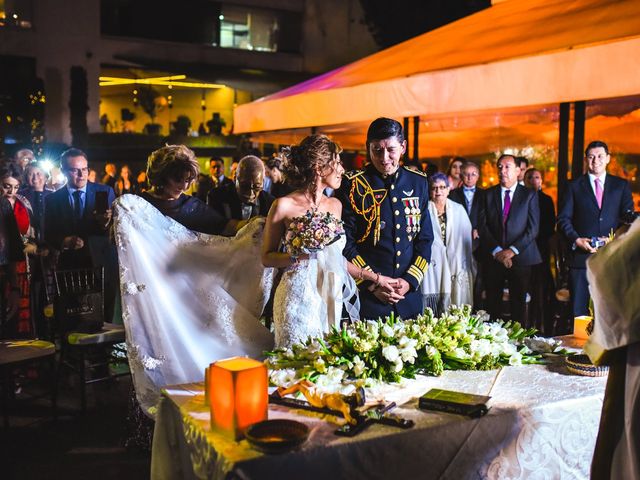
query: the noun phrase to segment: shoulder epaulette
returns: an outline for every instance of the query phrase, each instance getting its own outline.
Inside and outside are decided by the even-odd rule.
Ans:
[[[428,177],[426,173],[420,170],[415,167],[411,166],[403,166],[404,169],[412,173],[417,174],[421,176],[426,178]]]
[[[358,170],[352,170],[348,172],[345,172],[344,175],[347,179],[351,180],[363,174],[364,174],[365,170],[364,169],[360,169]]]

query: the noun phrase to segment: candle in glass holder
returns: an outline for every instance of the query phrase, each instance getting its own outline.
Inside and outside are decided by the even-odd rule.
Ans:
[[[215,430],[237,440],[242,438],[247,427],[253,424],[267,419],[268,411],[268,378],[266,366],[261,362],[240,356],[216,362],[209,367],[208,397],[211,414],[211,427]]]
[[[573,335],[577,338],[588,339],[589,335],[587,331],[587,327],[592,320],[592,316],[579,316],[574,318],[574,326]]]

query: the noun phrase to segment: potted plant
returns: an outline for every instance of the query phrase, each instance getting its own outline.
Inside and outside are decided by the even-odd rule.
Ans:
[[[181,136],[187,136],[192,125],[192,123],[188,116],[184,115],[179,115],[174,123],[172,121],[173,134]]]
[[[139,104],[143,110],[150,118],[151,122],[146,124],[144,128],[144,133],[151,135],[159,135],[163,126],[155,122],[155,119],[159,111],[163,109],[162,98],[158,91],[148,86],[143,86],[138,89],[138,98]]]

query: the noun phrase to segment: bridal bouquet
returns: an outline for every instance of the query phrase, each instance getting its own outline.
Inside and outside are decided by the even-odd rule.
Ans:
[[[311,253],[319,251],[336,240],[344,231],[343,222],[330,213],[326,212],[308,211],[305,215],[293,218],[285,235],[285,245],[289,253],[294,256],[298,256],[305,253]]]
[[[469,305],[453,306],[438,319],[429,308],[415,319],[404,321],[391,317],[376,321],[358,321],[339,330],[335,328],[323,338],[313,338],[302,344],[296,344],[290,349],[280,349],[270,353],[266,362],[269,369],[271,383],[278,385],[286,385],[304,378],[311,380],[321,387],[354,382],[365,384],[371,380],[396,382],[403,378],[414,378],[416,374],[440,375],[444,369],[459,370],[485,370],[504,365],[518,365],[538,362],[540,358],[522,342],[535,333],[535,329],[525,330],[516,322],[488,322],[485,312],[472,313]]]

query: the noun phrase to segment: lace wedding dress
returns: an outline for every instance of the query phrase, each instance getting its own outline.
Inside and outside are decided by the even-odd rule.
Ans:
[[[232,238],[221,237],[193,232],[163,214],[142,198],[134,195],[123,195],[114,202],[114,228],[118,250],[123,313],[129,360],[137,398],[144,410],[152,415],[161,387],[203,380],[205,367],[217,359],[240,355],[261,358],[264,351],[273,349],[273,336],[258,320],[269,297],[273,282],[273,269],[262,267],[260,256],[264,219],[256,218]]]
[[[339,327],[344,303],[351,320],[359,319],[359,304],[357,298],[353,304],[349,302],[357,293],[354,280],[347,274],[346,261],[342,254],[346,241],[344,234],[334,242],[315,254],[309,260],[301,260],[284,272],[275,293],[273,317],[274,321],[275,343],[277,348],[287,348],[296,343],[304,342],[310,337],[318,337],[329,331],[332,326]]]

